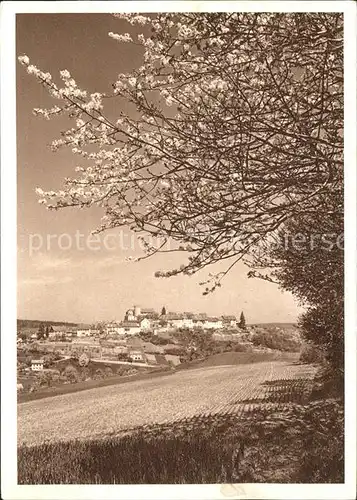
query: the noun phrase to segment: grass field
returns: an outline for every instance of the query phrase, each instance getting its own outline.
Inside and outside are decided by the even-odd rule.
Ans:
[[[137,380],[160,377],[167,374],[167,368],[157,367],[148,368],[146,367],[135,366],[139,373],[128,376],[118,375],[114,375],[108,378],[68,384],[61,384],[39,389],[34,392],[19,392],[17,396],[18,403],[30,401],[77,392],[89,389],[124,384]],[[178,370],[195,369],[208,366],[237,365],[279,360],[284,361],[297,361],[299,355],[296,353],[277,352],[254,352],[250,353],[240,352],[226,352],[209,356],[205,361],[197,360],[187,363],[183,363],[175,368]],[[24,385],[32,385],[33,381],[32,377],[29,379],[19,377],[18,382]],[[65,366],[69,363],[67,359],[56,364],[56,368],[60,368],[61,364]],[[92,365],[103,369],[103,364],[91,361]],[[108,362],[104,365],[109,366],[119,367]]]
[[[203,367],[145,380],[138,380],[122,385],[104,387],[18,404],[18,484],[169,484],[192,483],[338,483],[344,481],[343,445],[344,440],[343,407],[337,400],[312,401],[310,391],[315,368],[308,365],[300,365],[285,361],[269,361],[249,364]]]
[[[184,419],[222,414],[245,415],[258,406],[267,406],[271,408],[283,408],[288,402],[304,400],[314,368],[310,366],[293,364],[286,362],[274,361],[242,365],[199,368],[156,378],[136,381],[127,384],[104,387],[18,404],[18,443],[32,445],[76,439],[85,440],[106,437],[158,424],[167,424]]]
[[[58,442],[29,447],[23,446],[18,449],[18,484],[161,484],[206,483],[340,483],[344,481],[343,450],[343,408],[333,401],[322,401],[303,405],[290,403],[284,410],[271,412],[268,408],[254,410],[246,420],[234,414],[216,414],[209,417],[186,419],[166,425],[157,425],[147,429],[141,428],[129,435],[98,440]]]

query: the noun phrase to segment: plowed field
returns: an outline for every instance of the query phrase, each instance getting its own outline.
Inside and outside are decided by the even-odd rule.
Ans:
[[[88,439],[108,436],[140,427],[172,422],[196,416],[206,416],[218,414],[231,414],[249,416],[249,411],[260,405],[282,408],[290,402],[302,400],[309,389],[311,379],[314,373],[313,367],[278,361],[273,361],[236,366],[218,366],[178,372],[173,375],[152,379],[136,381],[123,385],[103,387],[18,404],[18,444],[38,444],[48,441],[66,441],[72,439]]]

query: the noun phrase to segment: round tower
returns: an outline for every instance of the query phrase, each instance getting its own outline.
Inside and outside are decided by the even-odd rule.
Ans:
[[[137,317],[141,315],[141,310],[140,306],[136,305],[134,305],[134,316]]]

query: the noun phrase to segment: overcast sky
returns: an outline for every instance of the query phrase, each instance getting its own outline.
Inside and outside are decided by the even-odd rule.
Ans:
[[[198,284],[211,272],[223,269],[221,265],[211,267],[195,276],[163,279],[153,277],[156,270],[167,270],[180,264],[186,258],[178,253],[161,255],[138,263],[128,262],[124,258],[141,253],[137,241],[132,239],[128,229],[123,233],[114,232],[108,249],[93,243],[89,249],[83,239],[100,223],[100,209],[83,210],[67,209],[56,212],[47,211],[38,201],[35,191],[36,187],[55,190],[61,187],[64,177],[73,175],[78,159],[68,149],[53,153],[48,146],[67,125],[63,119],[48,121],[32,115],[32,108],[55,104],[19,63],[17,70],[18,209],[18,318],[91,322],[103,320],[122,319],[124,312],[133,304],[160,309],[164,304],[169,311],[206,312],[210,314],[239,314],[243,309],[248,322],[295,322],[299,309],[291,294],[280,292],[276,285],[246,277],[248,269],[243,265],[236,266],[226,278],[222,287],[209,296],[202,296],[203,289]],[[84,14],[28,15],[17,15],[17,55],[28,55],[32,63],[44,71],[49,71],[56,81],[59,70],[68,69],[79,85],[92,92],[98,91],[109,92],[118,73],[127,71],[142,63],[140,49],[128,49],[128,45],[119,43],[107,36],[110,31],[119,33],[129,31],[127,24],[108,15]]]

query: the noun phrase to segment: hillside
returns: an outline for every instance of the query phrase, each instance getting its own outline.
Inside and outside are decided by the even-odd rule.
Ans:
[[[60,395],[48,398],[18,404],[18,443],[32,445],[41,443],[48,439],[52,441],[66,441],[72,439],[91,439],[115,434],[145,425],[166,423],[197,416],[229,412],[240,416],[252,410],[255,404],[274,403],[277,407],[284,406],[289,401],[302,397],[311,377],[316,370],[311,366],[295,365],[290,362],[272,361],[267,362],[230,366],[213,366],[178,372],[171,375],[135,381],[125,384],[90,389],[75,393]]]

